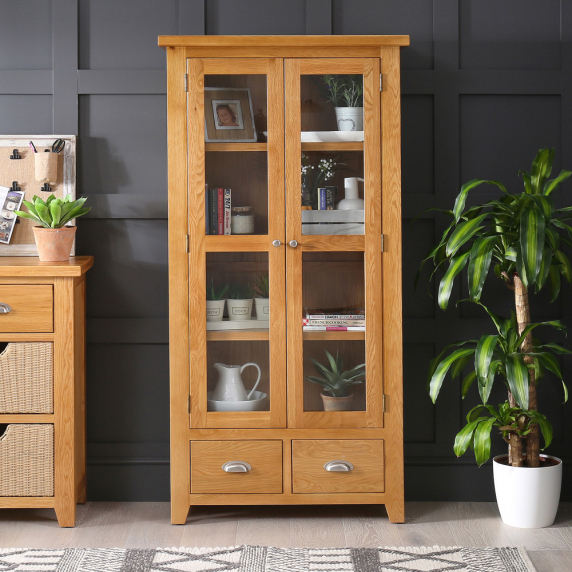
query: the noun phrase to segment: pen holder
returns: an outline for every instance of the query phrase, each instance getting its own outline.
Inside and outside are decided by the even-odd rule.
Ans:
[[[58,160],[58,154],[49,152],[40,152],[34,154],[35,164],[35,180],[41,183],[50,183],[54,184],[57,182]]]

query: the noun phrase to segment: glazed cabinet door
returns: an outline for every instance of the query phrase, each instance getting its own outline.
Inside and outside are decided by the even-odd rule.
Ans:
[[[381,217],[380,60],[376,58],[285,59],[286,199],[287,205],[286,242],[288,345],[288,426],[304,428],[383,427],[382,332],[382,238]]]
[[[286,425],[285,209],[284,202],[284,80],[282,59],[251,58],[205,59],[188,58],[187,128],[188,132],[189,334],[190,346],[190,428],[251,428],[282,427]]]

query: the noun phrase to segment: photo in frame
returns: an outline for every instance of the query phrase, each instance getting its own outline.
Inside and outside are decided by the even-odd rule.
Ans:
[[[205,87],[205,142],[257,142],[250,88],[217,88]]]

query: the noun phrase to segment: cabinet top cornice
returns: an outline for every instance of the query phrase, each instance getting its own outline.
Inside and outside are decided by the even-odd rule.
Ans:
[[[264,47],[281,48],[293,47],[300,48],[357,47],[408,46],[410,42],[409,35],[332,35],[268,36],[198,36],[171,35],[158,37],[158,45],[163,48],[172,47],[192,47],[196,48],[229,47]]]

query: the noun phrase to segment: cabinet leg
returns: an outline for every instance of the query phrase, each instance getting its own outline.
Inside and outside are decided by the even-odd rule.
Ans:
[[[405,523],[404,504],[403,499],[396,501],[389,501],[385,504],[389,519],[391,523]]]
[[[56,516],[60,527],[64,528],[69,527],[74,527],[76,519],[76,506],[75,502],[71,503],[65,503],[57,504],[55,508]]]
[[[183,503],[171,501],[171,523],[174,524],[184,525],[186,522],[190,508],[190,505],[187,503]]]

